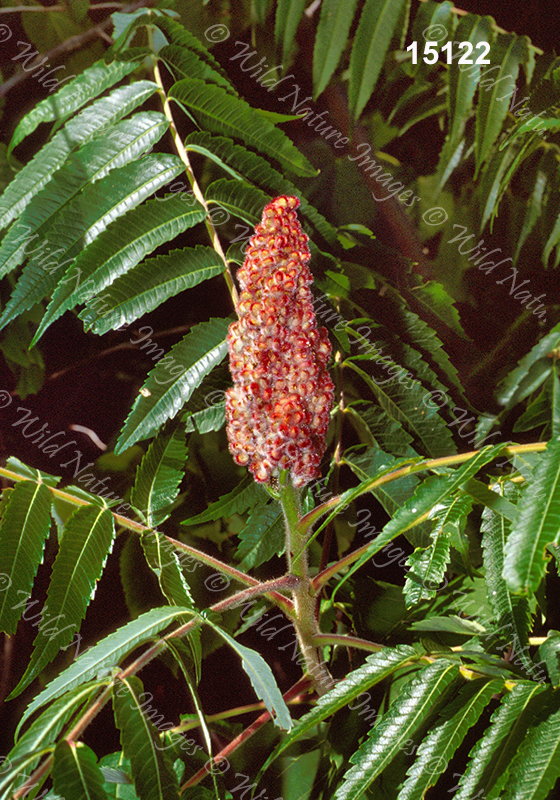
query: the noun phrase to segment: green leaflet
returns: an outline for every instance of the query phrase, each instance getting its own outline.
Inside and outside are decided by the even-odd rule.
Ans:
[[[81,316],[87,328],[106,311],[107,298],[98,294],[110,283],[133,268],[147,254],[185,230],[195,225],[204,218],[204,213],[198,203],[185,204],[180,196],[171,196],[168,202],[151,201],[122,215],[88,247],[80,252],[64,280],[59,283],[34,339],[39,338],[49,325],[63,313],[80,302],[89,301]],[[142,171],[141,164],[129,177],[130,198],[136,192],[139,196],[134,205],[146,195],[150,194],[182,170],[179,164],[167,164],[164,156],[162,166],[166,170],[159,173],[155,163],[146,164],[148,177],[151,171],[157,175],[152,186],[134,188]]]
[[[69,743],[65,740],[61,740],[55,748],[52,774],[54,791],[62,797],[71,798],[75,800],[106,800],[106,795],[103,788],[103,775],[98,765],[95,753],[83,743]]]
[[[560,345],[560,325],[557,325],[533,347],[529,353],[519,360],[518,365],[507,375],[498,388],[496,395],[497,401],[507,409],[513,408],[517,404],[535,391],[551,372],[551,362],[546,356]]]
[[[150,373],[141,393],[136,400],[121,432],[115,451],[118,454],[139,440],[148,438],[167,420],[175,416],[205,376],[218,364],[223,360],[227,352],[227,344],[225,340],[230,321],[226,319],[212,319],[196,326],[159,361]]]
[[[236,513],[242,513],[256,505],[262,505],[268,500],[269,496],[263,486],[255,482],[252,476],[248,474],[235,489],[209,505],[205,511],[195,516],[183,520],[183,524],[194,525],[231,516]]]
[[[354,766],[349,769],[344,777],[344,781],[337,790],[334,796],[335,800],[359,800],[374,780],[393,759],[406,741],[422,726],[433,713],[435,708],[450,685],[459,676],[459,669],[456,665],[441,659],[418,672],[407,685],[397,699],[370,733],[367,739],[350,759]]]
[[[266,562],[275,555],[281,556],[285,549],[285,525],[281,508],[279,503],[274,502],[266,505],[258,505],[252,509],[247,520],[247,524],[239,534],[240,543],[236,553],[236,558],[240,560],[239,568],[245,571],[257,567]]]
[[[510,781],[506,788],[505,795],[508,800],[546,800],[560,775],[560,694],[556,691],[548,694],[546,701],[539,709],[535,723],[528,731],[511,765],[509,772]]]
[[[142,545],[147,563],[156,575],[162,592],[170,605],[181,606],[195,610],[195,605],[190,590],[182,572],[178,555],[162,533],[158,531],[150,531],[142,534]],[[200,631],[194,631],[192,635],[196,636]]]
[[[102,686],[103,682],[99,681],[89,683],[75,688],[56,700],[33,722],[8,754],[9,763],[15,766],[13,770],[3,769],[0,775],[0,796],[3,800],[11,785],[19,776],[19,782],[23,783],[22,773],[29,774],[38,764],[41,751],[53,744],[64,727],[83,707],[92,697],[96,690]]]
[[[72,83],[60,88],[54,95],[42,101],[18,123],[8,149],[8,154],[43,122],[49,122],[69,116],[88,102],[118,82],[137,68],[137,63],[133,61],[112,62],[108,64],[101,60],[85,70]]]
[[[173,85],[169,93],[171,97],[187,106],[203,127],[220,134],[236,138],[277,160],[285,169],[298,175],[312,177],[316,175],[316,171],[286,135],[262,117],[243,100],[233,97],[217,86],[210,85],[195,79],[184,79]]]
[[[176,249],[165,255],[148,258],[114,281],[103,294],[102,312],[93,323],[87,323],[94,332],[100,335],[127,325],[181,292],[222,273],[224,269],[223,263],[211,246],[198,245],[194,248]],[[168,217],[167,225],[160,221],[161,235],[169,236],[177,226],[188,226],[193,223],[197,215],[192,215],[185,209],[183,214]],[[179,211],[176,200],[169,197],[164,203],[167,207],[165,211],[175,215]],[[144,233],[151,246],[158,233],[154,228]],[[80,315],[83,320],[92,315],[87,305]],[[149,214],[145,214],[143,220],[145,226]],[[149,203],[149,210],[156,211]],[[144,213],[148,210],[144,205]]]
[[[528,646],[531,617],[528,601],[524,598],[512,596],[502,574],[504,566],[504,553],[511,526],[508,520],[489,508],[484,508],[481,529],[483,534],[482,543],[488,599],[497,621],[500,638],[511,644],[515,655],[520,658],[521,664],[529,677],[534,677],[535,668],[529,656],[524,653]],[[501,494],[512,500],[516,499],[520,491],[511,485],[505,488],[501,486]]]
[[[435,507],[430,515],[430,519],[434,519],[436,523],[431,534],[432,542],[427,548],[417,549],[408,557],[407,564],[409,568],[406,577],[404,591],[407,609],[425,599],[433,599],[444,580],[444,576],[450,559],[451,536],[454,531],[460,531],[465,524],[467,516],[471,509],[472,505],[469,498],[460,494],[447,498]]]
[[[470,729],[477,721],[494,694],[502,690],[504,682],[499,680],[478,679],[461,688],[457,697],[444,709],[438,722],[423,740],[417,752],[415,761],[408,771],[408,777],[399,794],[399,800],[422,800],[429,787],[434,785],[439,777],[445,770],[449,762]]]
[[[164,61],[174,75],[176,80],[182,78],[194,78],[213,83],[220,86],[226,91],[233,96],[238,96],[236,92],[229,81],[207,63],[200,58],[199,54],[184,47],[172,44],[164,47],[158,52],[158,58]]]
[[[502,573],[509,590],[515,594],[528,594],[536,591],[545,572],[546,564],[545,549],[548,544],[557,543],[560,539],[560,440],[557,438],[549,442],[536,467],[527,487],[523,492],[518,507],[518,515],[512,526],[512,531],[506,543],[504,564]]]
[[[429,518],[431,511],[460,488],[463,483],[475,474],[484,464],[489,462],[499,454],[504,445],[482,448],[473,458],[448,475],[434,475],[426,479],[415,491],[414,495],[404,503],[376,537],[367,550],[349,570],[343,580],[346,580],[373,555],[396,537]],[[362,482],[358,487],[348,490],[341,495],[340,502],[334,511],[325,519],[316,532],[322,530],[335,515],[361,495],[375,488],[374,484],[383,476],[391,473],[399,466],[399,462],[380,471],[376,477]],[[406,463],[406,459],[400,459],[400,463]]]
[[[348,419],[360,436],[362,442],[371,446],[376,446],[385,452],[398,457],[408,455],[412,456],[416,453],[411,449],[412,438],[404,429],[399,421],[391,418],[383,409],[373,403],[366,401],[355,401],[346,405],[344,412]]]
[[[356,10],[357,0],[348,0],[342,3],[337,0],[324,0],[321,6],[321,12],[315,40],[313,59],[313,74],[314,100],[316,100],[326,87],[339,63],[343,51],[346,45],[352,21]]]
[[[459,145],[463,137],[467,120],[471,112],[474,96],[483,66],[476,63],[481,52],[477,47],[477,43],[484,42],[492,44],[495,33],[491,17],[481,17],[469,14],[461,19],[457,26],[455,37],[457,42],[469,42],[473,47],[473,64],[469,66],[460,62],[466,49],[454,48],[453,61],[449,68],[449,146],[452,150]],[[455,57],[458,53],[461,57]]]
[[[432,404],[424,402],[429,396],[419,381],[406,377],[406,370],[392,361],[383,363],[384,369],[379,368],[376,372],[377,380],[359,367],[354,360],[360,356],[347,358],[344,364],[358,374],[371,389],[379,404],[391,418],[403,423],[405,427],[422,441],[428,453],[434,457],[448,455],[454,451],[455,447],[451,433],[443,418],[438,413],[439,409]],[[417,410],[426,407],[424,416],[418,416]],[[379,360],[380,356],[372,362]]]
[[[219,179],[207,187],[205,198],[209,203],[215,203],[223,208],[228,212],[243,220],[253,227],[260,221],[263,209],[272,199],[261,191],[249,186],[243,182],[227,179]]]
[[[54,249],[57,242],[52,244],[48,242],[49,230],[60,212],[89,184],[104,177],[111,169],[122,167],[144,153],[160,139],[167,129],[168,124],[164,116],[156,112],[137,113],[133,118],[116,124],[106,133],[85,144],[78,152],[71,154],[66,163],[52,177],[47,186],[31,199],[15,225],[10,228],[0,247],[0,274],[7,274],[35,251],[40,250],[44,268],[48,256],[54,257],[53,264],[57,262],[56,256],[59,251]]]
[[[288,731],[292,728],[292,722],[289,710],[285,703],[269,666],[259,653],[240,644],[227,633],[205,617],[205,622],[213,628],[241,658],[243,668],[249,677],[254,690],[259,698],[263,701],[276,726]]]
[[[512,687],[511,691],[505,694],[497,710],[493,713],[490,724],[483,735],[471,750],[469,763],[465,772],[460,778],[458,791],[455,796],[456,800],[469,800],[481,791],[489,798],[496,798],[507,780],[512,757],[526,733],[529,722],[526,711],[534,700],[545,691],[545,687],[531,682],[521,682]]]
[[[349,105],[355,120],[359,118],[373,91],[382,68],[389,45],[402,11],[404,0],[366,0],[356,32],[350,58]]]
[[[9,185],[0,199],[0,228],[4,227],[13,219],[21,213],[28,203],[49,181],[55,171],[61,167],[70,153],[94,137],[97,131],[104,130],[128,114],[152,95],[157,89],[157,85],[149,81],[138,81],[132,85],[116,89],[109,96],[100,99],[84,110],[66,124],[65,128],[57,133],[20,171]]]
[[[511,35],[498,34],[497,39],[492,44],[488,57],[492,64],[483,67],[478,86],[478,100],[475,129],[475,157],[477,172],[487,159],[497,139],[507,115],[510,100],[514,91],[520,67],[526,57],[528,38]]]
[[[144,159],[115,170],[97,183],[88,185],[59,218],[49,233],[49,241],[60,246],[57,252],[62,251],[55,266],[49,265],[46,272],[38,257],[32,260],[24,270],[0,319],[0,324],[4,325],[53,291],[54,287],[60,282],[58,294],[71,293],[79,288],[82,280],[81,273],[71,262],[113,222],[123,225],[121,218],[126,211],[132,209],[182,171],[184,167],[178,157],[161,155],[148,155]],[[44,322],[35,338],[42,332],[46,323]],[[63,266],[63,274],[56,274]],[[53,314],[48,312],[47,320]]]
[[[12,634],[16,631],[17,623],[25,609],[37,570],[42,560],[45,543],[50,527],[50,513],[51,495],[47,487],[31,480],[19,482],[11,491],[0,522],[0,573],[2,577],[2,591],[0,595],[0,627],[5,633]]]
[[[183,468],[187,458],[187,450],[184,433],[178,430],[172,433],[160,433],[156,439],[150,445],[137,470],[135,483],[131,493],[131,503],[143,513],[147,526],[151,528],[156,526],[169,517],[170,512],[169,507],[177,496],[184,473]]]
[[[113,542],[115,533],[112,514],[106,509],[93,505],[78,508],[67,522],[57,556],[54,563],[46,601],[34,643],[34,650],[23,676],[9,698],[17,696],[41,671],[76,635],[95,590],[95,586],[101,575]]]
[[[116,681],[113,698],[115,722],[120,732],[120,738],[124,756],[130,760],[132,776],[136,791],[140,798],[163,800],[178,796],[179,789],[177,777],[160,742],[158,731],[151,718],[155,714],[157,718],[157,711],[145,699],[147,693],[143,692],[143,685],[136,676]]]
[[[366,663],[346,676],[345,680],[337,683],[334,688],[325,695],[318,698],[316,705],[313,709],[297,721],[291,731],[287,734],[268,758],[261,770],[259,776],[295,741],[303,737],[317,725],[340,709],[348,705],[374,685],[378,684],[404,665],[418,660],[420,656],[412,647],[405,645],[398,645],[393,648],[384,648],[378,653],[367,657]]]
[[[293,44],[298,26],[303,14],[305,4],[305,0],[278,0],[276,9],[275,26],[274,32],[276,41],[282,43],[282,50],[283,58],[288,57]]]
[[[300,190],[269,164],[266,159],[225,137],[214,135],[203,131],[189,134],[185,141],[186,149],[203,154],[218,164],[235,178],[239,178],[237,170],[248,180],[266,190],[271,195],[294,195],[299,197],[301,205],[299,210],[325,239],[330,245],[337,244],[337,231],[301,194]],[[252,230],[246,229],[247,239],[252,235]],[[235,229],[244,227],[239,224]]]
[[[93,646],[75,660],[72,665],[51,682],[30,704],[23,715],[20,725],[24,723],[34,711],[76,687],[89,681],[99,674],[105,676],[128,654],[166,628],[174,621],[184,615],[192,615],[192,611],[188,608],[162,606],[153,609],[128,623]]]

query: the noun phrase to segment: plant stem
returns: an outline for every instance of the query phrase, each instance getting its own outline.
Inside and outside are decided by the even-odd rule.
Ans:
[[[299,530],[298,523],[301,515],[299,491],[294,487],[288,473],[280,487],[280,500],[284,514],[286,533],[286,547],[289,573],[301,579],[293,591],[294,613],[294,625],[307,672],[313,680],[317,693],[321,696],[334,687],[334,682],[313,639],[320,633],[315,614],[315,598],[308,568],[308,556],[306,548],[306,534]]]

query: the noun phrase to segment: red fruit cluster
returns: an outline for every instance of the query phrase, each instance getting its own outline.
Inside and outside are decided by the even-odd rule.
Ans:
[[[325,328],[317,328],[312,296],[309,287],[313,279],[307,264],[310,258],[308,238],[301,228],[296,212],[300,201],[295,197],[280,196],[267,205],[247,249],[245,261],[237,276],[241,290],[237,307],[239,320],[230,325],[228,336],[230,369],[235,385],[226,394],[226,413],[229,448],[237,463],[248,467],[258,482],[272,482],[284,468],[291,471],[294,486],[301,486],[318,476],[320,461],[326,447],[326,434],[333,402],[334,386],[326,369],[331,349]]]

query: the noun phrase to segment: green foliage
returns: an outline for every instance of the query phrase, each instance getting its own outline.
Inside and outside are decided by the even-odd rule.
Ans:
[[[0,800],[46,790],[48,798],[208,799],[262,791],[292,800],[411,799],[454,793],[455,798],[553,798],[560,775],[559,633],[554,628],[560,554],[560,324],[553,292],[530,313],[530,303],[560,264],[558,167],[560,152],[560,59],[535,49],[528,37],[499,29],[491,17],[457,12],[451,2],[323,1],[318,10],[299,0],[218,3],[190,0],[113,15],[114,41],[71,56],[77,75],[25,113],[1,151],[0,345],[17,389],[0,391],[0,404],[7,415],[52,376],[47,355],[53,337],[66,343],[81,324],[90,345],[101,335],[140,358],[141,369],[119,371],[131,388],[129,404],[95,468],[117,481],[123,498],[106,500],[88,466],[62,479],[10,458],[0,472],[6,484],[0,502],[0,624],[6,636],[17,637],[34,625],[30,655],[5,671],[7,705],[16,715],[14,744],[0,768]],[[263,488],[232,461],[225,438],[226,339],[239,289],[234,271],[266,203],[281,194],[299,196],[301,221],[309,237],[317,314],[333,345],[336,400],[321,479],[307,488],[294,526],[284,483]],[[38,47],[89,28],[87,5],[71,2],[67,18],[49,11],[43,30],[23,7],[23,28]],[[148,663],[182,684],[167,718],[137,675]],[[469,307],[492,321],[503,300],[515,313],[497,341],[479,348]],[[230,659],[219,678],[229,706],[207,713],[207,660],[226,651]],[[93,737],[80,741],[93,718],[101,711],[120,747],[108,754]],[[334,686],[319,697],[303,691],[320,685],[305,648],[335,674]],[[461,65],[457,43],[488,44],[488,64]],[[413,157],[423,125],[433,133],[428,171]],[[183,303],[182,325],[154,334],[155,321]],[[511,277],[483,260],[500,237]],[[439,56],[432,64],[423,61],[426,31],[436,31]],[[320,105],[340,141],[330,139],[310,118]],[[473,375],[480,373],[487,390],[482,413],[476,411]],[[341,136],[351,119],[368,132],[368,142]],[[46,456],[19,420],[9,430],[9,445],[19,433]],[[248,39],[255,50],[248,68],[234,51]],[[292,661],[308,676],[288,689]],[[115,610],[106,596],[122,596],[128,605]],[[276,66],[265,82],[257,60]],[[285,555],[291,570],[279,578],[278,561]],[[243,714],[263,712],[244,729]],[[257,635],[272,645],[261,656]],[[192,751],[185,734],[198,728]],[[246,689],[259,705],[237,698]],[[310,706],[293,715],[292,702]],[[232,36],[225,50],[211,46]],[[416,64],[409,43],[419,43]]]

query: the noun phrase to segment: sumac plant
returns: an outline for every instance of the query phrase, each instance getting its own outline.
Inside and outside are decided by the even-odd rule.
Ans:
[[[560,767],[560,647],[557,562],[560,557],[560,329],[557,300],[560,61],[486,17],[459,11],[449,2],[385,0],[302,2],[188,2],[171,9],[128,7],[100,26],[106,38],[81,54],[80,69],[22,114],[1,152],[3,193],[0,197],[1,347],[17,385],[0,389],[0,406],[9,441],[20,435],[34,447],[26,463],[9,453],[0,470],[0,619],[5,638],[2,686],[12,739],[0,764],[0,798],[111,798],[154,800],[255,797],[293,799],[553,798]],[[93,364],[99,339],[123,350],[120,371],[133,387],[131,407],[102,457],[91,460],[45,418],[32,418],[24,397],[41,391],[49,341],[68,342],[65,386],[73,381],[71,342],[87,341]],[[169,349],[147,323],[163,306],[181,334]],[[432,34],[449,57],[423,62],[423,42]],[[464,68],[454,44],[489,57]],[[52,36],[66,6],[39,15]],[[83,4],[72,4],[68,25],[88,25]],[[115,372],[115,388],[98,402],[108,408],[123,385]],[[22,8],[29,37],[43,34]],[[138,383],[131,361],[145,370]]]

